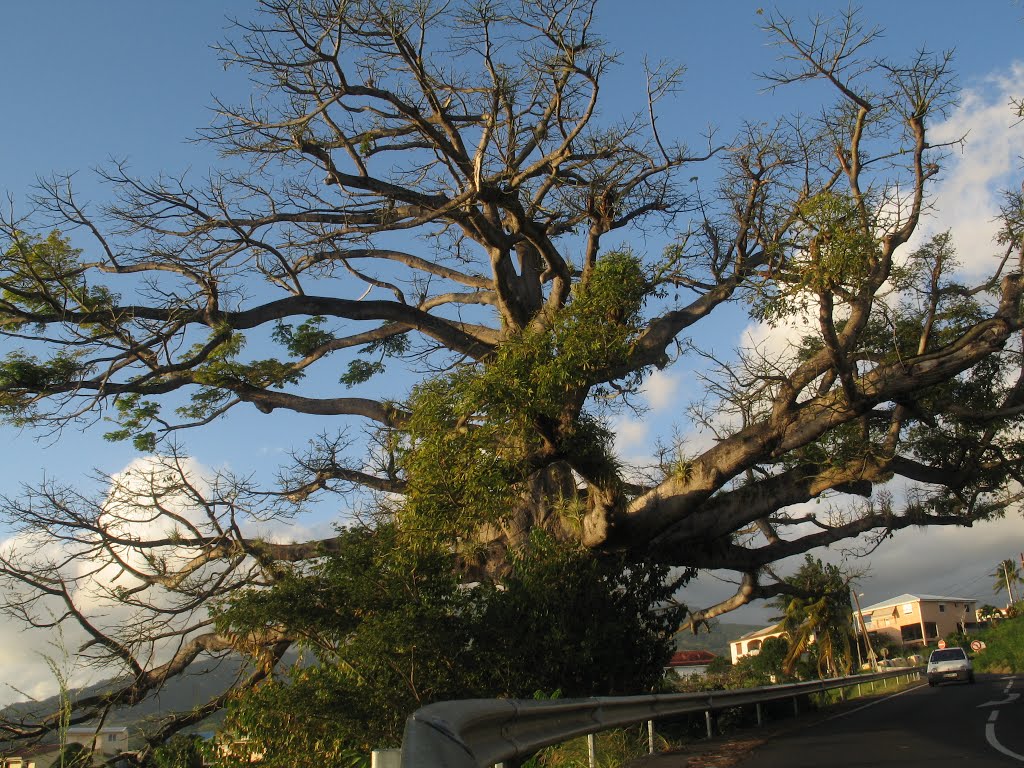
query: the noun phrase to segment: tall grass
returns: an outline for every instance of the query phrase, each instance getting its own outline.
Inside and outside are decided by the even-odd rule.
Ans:
[[[1017,673],[1024,672],[1024,615],[1019,617],[998,621],[978,637],[987,645],[984,649],[976,654],[974,658],[975,671],[997,673]]]
[[[646,723],[632,727],[607,731],[596,734],[596,768],[618,768],[649,753],[648,735]],[[524,768],[589,768],[589,750],[587,737],[580,737],[545,749],[525,764]],[[655,733],[655,751],[660,752],[669,748],[669,743]]]

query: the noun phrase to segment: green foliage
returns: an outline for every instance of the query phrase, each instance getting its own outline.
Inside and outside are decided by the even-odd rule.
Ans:
[[[31,422],[31,412],[35,392],[48,389],[59,389],[68,385],[86,372],[74,352],[59,351],[48,360],[42,360],[21,350],[17,350],[8,354],[0,363],[0,411],[7,420],[18,427]]]
[[[808,308],[814,295],[848,289],[856,290],[876,262],[879,251],[870,223],[866,222],[855,198],[828,189],[802,202],[798,211],[804,235],[795,247],[777,259],[769,282],[765,283],[754,304],[754,313],[758,318],[773,322]]]
[[[142,395],[135,393],[129,393],[118,398],[115,402],[115,406],[117,415],[115,419],[121,428],[105,433],[104,438],[110,441],[118,441],[132,438],[136,449],[142,451],[151,451],[155,449],[155,432],[146,430],[159,415],[160,405],[156,401],[143,399]]]
[[[597,418],[579,410],[579,398],[602,372],[625,360],[640,322],[640,310],[649,291],[639,260],[629,253],[613,253],[601,258],[585,286],[577,286],[572,301],[545,326],[531,327],[501,346],[490,359],[480,365],[467,366],[417,386],[410,401],[406,443],[400,447],[400,464],[410,482],[403,519],[407,528],[439,535],[463,535],[481,523],[501,520],[520,491],[519,483],[536,468],[529,459],[539,451],[563,453],[593,480],[617,484],[617,466],[611,454],[612,434]]]
[[[366,382],[375,375],[384,371],[385,367],[380,361],[367,361],[358,359],[349,362],[348,369],[346,373],[340,377],[339,382],[349,387]]]
[[[792,670],[787,670],[786,662],[790,654],[791,644],[785,636],[766,638],[757,654],[745,656],[737,661],[738,673],[748,678],[754,686],[783,682],[792,676]]]
[[[333,334],[322,327],[328,320],[322,316],[312,316],[298,325],[294,325],[278,321],[272,333],[272,339],[283,345],[291,356],[301,358],[314,354],[328,344],[335,338]],[[386,369],[382,360],[369,360],[358,358],[349,362],[347,371],[339,378],[339,382],[349,387],[364,383]],[[381,357],[398,356],[408,351],[409,343],[404,333],[397,333],[391,336],[386,336],[361,348],[360,353],[364,355],[376,354]]]
[[[999,608],[990,604],[983,604],[978,609],[977,613],[979,620],[984,622],[996,619],[1002,618],[1002,614]]]
[[[616,768],[634,763],[648,755],[648,737],[645,724],[638,726],[610,730],[597,733],[595,741],[596,765],[600,768]],[[589,743],[587,737],[580,737],[543,750],[537,755],[525,764],[525,768],[589,768]],[[655,751],[660,752],[668,748],[668,744],[660,734],[656,734]]]
[[[664,567],[615,559],[597,560],[575,546],[560,544],[538,533],[531,548],[514,560],[514,571],[500,584],[490,581],[464,588],[456,579],[450,553],[424,545],[411,550],[391,524],[374,529],[359,527],[341,531],[337,546],[309,575],[292,574],[271,590],[251,591],[221,608],[216,619],[221,630],[238,633],[266,626],[284,627],[302,638],[308,658],[230,706],[222,732],[246,735],[272,765],[286,759],[295,765],[322,765],[325,758],[343,760],[381,746],[398,745],[407,715],[431,701],[482,696],[530,697],[537,691],[558,691],[567,696],[648,691],[660,680],[682,609],[651,611],[674,591]]]
[[[17,426],[32,424],[36,392],[60,391],[89,373],[75,349],[83,340],[106,336],[111,322],[110,311],[119,297],[103,285],[89,285],[85,275],[88,267],[80,261],[81,251],[72,247],[68,239],[55,231],[42,238],[15,232],[0,260],[0,325],[6,333],[14,333],[31,325],[42,331],[45,322],[66,323],[74,328],[76,344],[60,350],[47,359],[41,359],[21,349],[9,353],[0,363],[0,412],[5,420]]]
[[[187,736],[178,734],[174,736],[166,742],[155,749],[150,756],[146,764],[147,768],[199,768],[203,765],[201,739],[196,735]]]
[[[1015,591],[1015,587],[1024,584],[1024,578],[1021,574],[1020,569],[1015,560],[1011,558],[1001,561],[990,575],[993,580],[993,594],[999,594],[1007,591],[1011,603],[1015,603],[1019,592]]]
[[[91,764],[92,753],[88,748],[81,744],[77,743],[69,743],[64,746],[60,752],[58,757],[54,764],[60,768],[85,768]]]
[[[855,199],[851,196],[826,190],[804,201],[799,208],[801,218],[808,230],[810,239],[803,259],[795,261],[796,277],[794,285],[810,288],[816,291],[831,291],[843,286],[855,285],[867,275],[878,253],[878,243],[870,232]]]
[[[81,251],[72,247],[69,240],[54,230],[45,239],[16,233],[4,255],[0,275],[0,296],[6,311],[0,311],[0,317],[8,327],[31,324],[33,316],[51,318],[74,312],[101,312],[112,307],[118,297],[104,286],[88,284],[84,276],[87,268],[80,260]],[[86,321],[85,328],[93,328],[94,324]]]
[[[974,656],[974,667],[977,672],[988,672],[1008,674],[1018,674],[1024,671],[1024,616],[995,621],[991,627],[976,637],[986,643],[985,648]]]
[[[982,446],[976,420],[956,418],[954,412],[989,412],[995,403],[1005,402],[1016,375],[1005,367],[1014,365],[1013,357],[992,355],[960,374],[915,393],[904,416],[903,451],[931,467],[949,467],[951,477],[961,473],[964,456],[978,446],[972,460],[972,488],[961,489],[961,493],[921,494],[915,502],[923,512],[952,515],[963,512],[963,499],[971,496],[971,491],[999,488],[1005,483],[1005,461],[1009,456],[1024,460],[1024,442],[1009,427],[1009,420],[993,419],[990,424],[1003,432],[994,445]],[[891,280],[902,300],[877,303],[858,341],[857,358],[874,364],[894,363],[950,345],[988,314],[977,291],[971,291],[948,278],[958,265],[950,233],[941,233],[933,237],[892,270]],[[805,465],[820,469],[889,459],[883,448],[889,423],[882,419],[846,423],[783,458],[786,467]],[[973,499],[972,515],[982,516],[999,514],[999,500],[981,493]],[[809,334],[800,341],[799,358],[806,361],[823,350],[823,342],[818,334]],[[845,332],[845,321],[837,321],[837,333]],[[916,419],[921,413],[935,414],[934,418]]]
[[[801,655],[813,648],[818,660],[818,676],[848,674],[852,663],[852,609],[847,578],[838,566],[824,563],[819,559],[807,554],[803,565],[785,581],[808,596],[780,596],[772,604],[782,612],[781,621],[791,640],[791,646],[783,667],[784,673],[793,674]]]
[[[673,649],[672,636],[686,610],[680,606],[666,607],[655,613],[651,608],[668,600],[677,585],[667,583],[667,568],[648,562],[634,562],[618,557],[595,559],[579,546],[559,543],[538,531],[532,536],[532,546],[513,557],[513,575],[501,583],[487,582],[479,586],[476,607],[478,625],[474,641],[488,670],[490,689],[521,697],[533,691],[559,689],[566,697],[650,691],[663,676],[663,667]]]
[[[284,346],[292,356],[301,358],[311,354],[316,350],[333,339],[333,335],[329,332],[322,330],[321,326],[326,322],[326,318],[322,316],[313,316],[296,326],[281,322],[277,323],[272,334],[273,339]]]

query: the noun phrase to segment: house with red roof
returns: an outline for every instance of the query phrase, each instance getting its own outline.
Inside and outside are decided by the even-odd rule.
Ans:
[[[670,659],[665,668],[667,674],[673,672],[680,677],[686,677],[705,673],[709,665],[717,656],[705,650],[686,650],[675,652]]]

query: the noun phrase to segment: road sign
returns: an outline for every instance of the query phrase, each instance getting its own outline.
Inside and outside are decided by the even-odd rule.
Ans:
[[[946,645],[946,644],[945,640],[940,639],[937,644],[938,649],[945,649]]]
[[[980,640],[973,640],[970,647],[974,651],[980,651],[982,648],[982,644]]]

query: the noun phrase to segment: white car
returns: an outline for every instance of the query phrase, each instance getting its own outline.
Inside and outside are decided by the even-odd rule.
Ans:
[[[932,651],[927,664],[927,678],[930,686],[934,686],[939,683],[956,680],[971,683],[975,682],[972,663],[966,652],[959,646]]]

